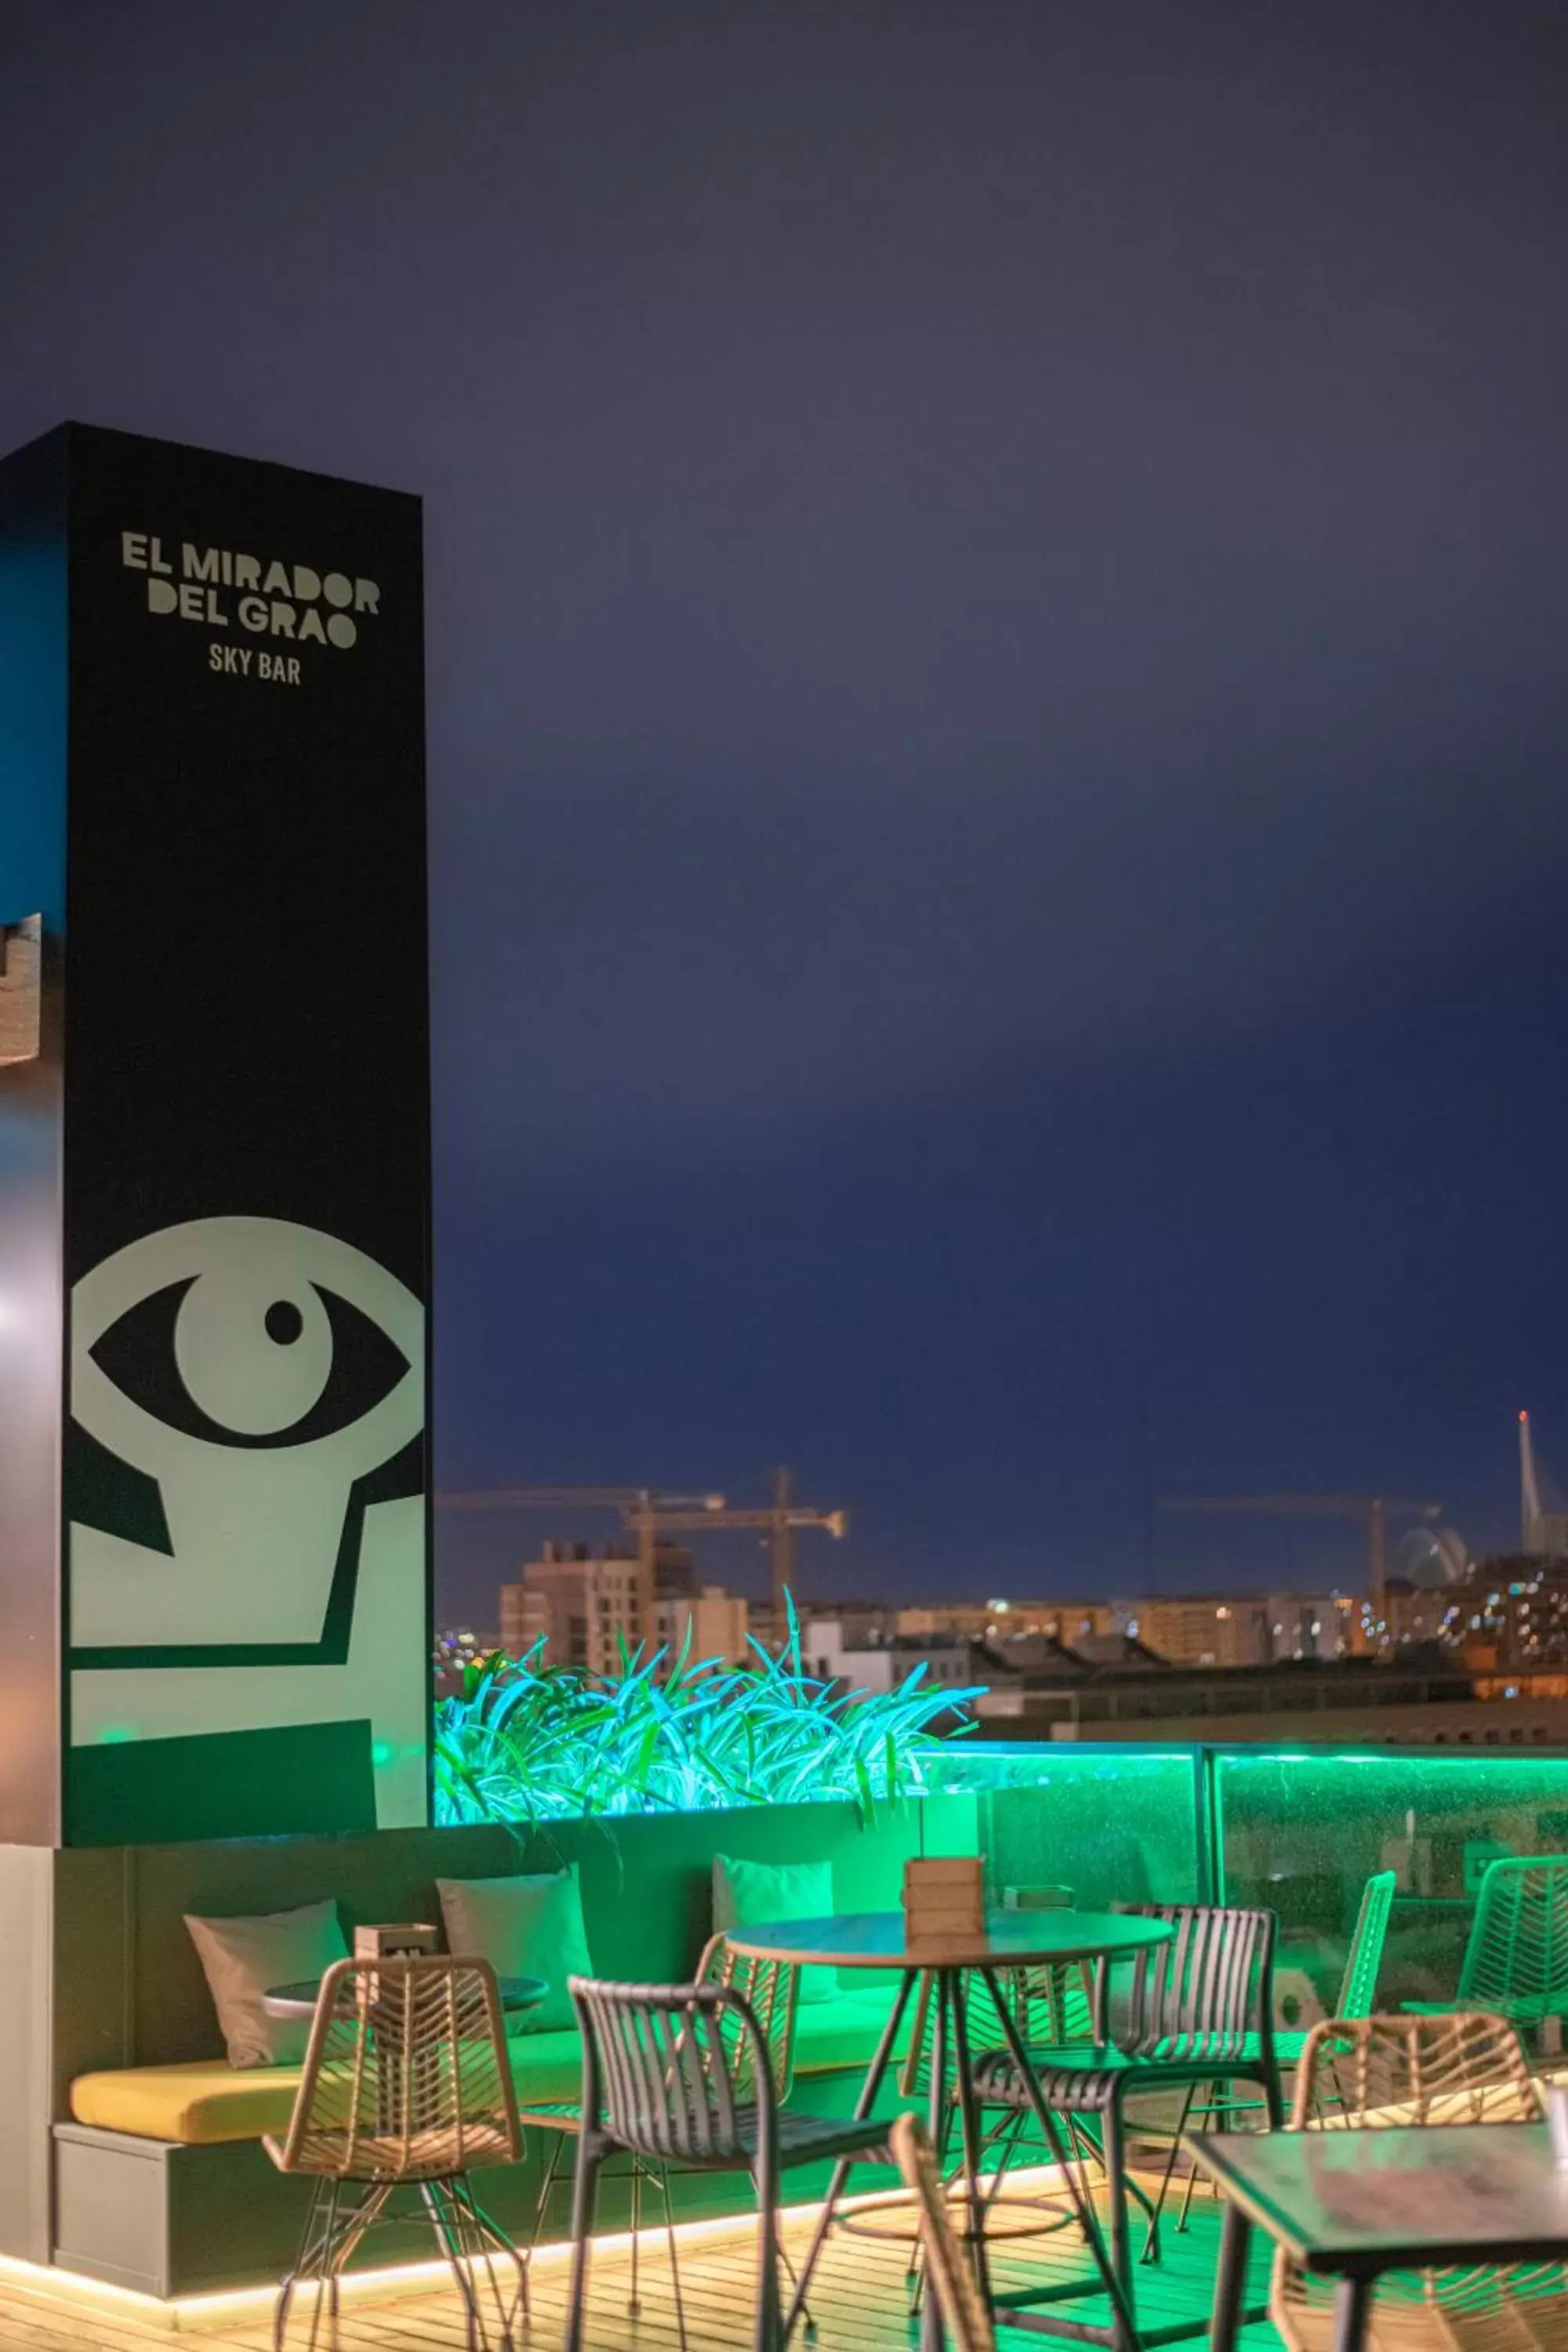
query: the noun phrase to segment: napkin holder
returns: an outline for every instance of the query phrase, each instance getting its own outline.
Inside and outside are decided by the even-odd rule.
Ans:
[[[358,1960],[372,1961],[431,1956],[438,1950],[439,1932],[434,1926],[416,1922],[357,1926],[353,1933],[353,1957]]]

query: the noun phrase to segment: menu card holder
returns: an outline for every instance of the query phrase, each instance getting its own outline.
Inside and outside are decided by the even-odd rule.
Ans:
[[[978,1856],[908,1860],[904,1865],[903,1903],[906,1942],[909,1949],[936,1956],[948,1949],[972,1945],[985,1935],[984,1863]]]
[[[438,1949],[439,1931],[433,1926],[416,1923],[358,1926],[354,1930],[353,1957],[360,1960],[376,1960],[432,1955]]]

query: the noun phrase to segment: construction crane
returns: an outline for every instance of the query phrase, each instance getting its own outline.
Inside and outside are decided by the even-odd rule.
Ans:
[[[637,1537],[637,1624],[644,1639],[651,1636],[657,1596],[657,1551],[659,1534],[680,1527],[722,1524],[726,1497],[718,1492],[691,1496],[667,1493],[646,1486],[541,1486],[438,1494],[434,1504],[438,1511],[484,1514],[518,1511],[553,1511],[584,1508],[615,1508]]]
[[[710,1513],[724,1509],[725,1498],[721,1494],[671,1495],[646,1486],[539,1486],[439,1494],[434,1500],[437,1511],[480,1513],[597,1507],[617,1508],[624,1513],[636,1509],[697,1507]]]
[[[1384,1601],[1387,1570],[1387,1524],[1389,1513],[1428,1520],[1439,1518],[1442,1507],[1438,1503],[1394,1496],[1303,1493],[1270,1493],[1267,1494],[1161,1497],[1157,1507],[1168,1513],[1207,1516],[1307,1517],[1358,1519],[1365,1522],[1368,1540],[1368,1575],[1371,1595],[1381,1609]]]
[[[773,1634],[777,1637],[784,1617],[784,1594],[794,1587],[795,1533],[802,1529],[821,1529],[840,1540],[847,1531],[847,1515],[843,1508],[824,1511],[794,1504],[791,1497],[791,1475],[785,1467],[775,1471],[773,1505],[760,1508],[726,1508],[685,1512],[660,1507],[653,1515],[659,1531],[697,1531],[712,1527],[764,1531],[769,1542]],[[632,1524],[640,1526],[642,1515],[635,1510],[627,1515]]]
[[[637,1579],[640,1623],[650,1629],[657,1590],[657,1546],[661,1535],[719,1529],[757,1529],[768,1536],[775,1633],[784,1617],[784,1592],[794,1586],[795,1534],[800,1529],[821,1529],[840,1539],[847,1530],[847,1516],[842,1508],[824,1512],[792,1502],[790,1472],[781,1467],[775,1474],[773,1504],[760,1508],[730,1508],[722,1494],[676,1495],[647,1487],[527,1487],[437,1495],[435,1507],[440,1511],[479,1513],[605,1507],[616,1509],[637,1539]]]

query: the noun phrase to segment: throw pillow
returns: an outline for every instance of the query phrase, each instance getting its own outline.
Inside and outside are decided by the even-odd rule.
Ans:
[[[554,2031],[576,2022],[567,1982],[569,1976],[594,1974],[586,1935],[576,1865],[555,1874],[467,1880],[437,1880],[449,1951],[457,1956],[488,1958],[500,1976],[529,1976],[542,1979],[550,1989],[541,2004],[508,2022],[510,2032]]]
[[[715,1854],[713,1861],[713,1923],[716,1932],[752,1925],[826,1917],[835,1913],[831,1865],[826,1861],[771,1864]],[[799,2001],[807,2002],[834,1999],[841,1989],[838,1970],[827,1966],[806,1966],[800,1970]]]
[[[185,1922],[203,1965],[232,2068],[298,2063],[304,2054],[311,2026],[310,2019],[274,2019],[262,2006],[264,1994],[281,1986],[320,1978],[333,1963],[348,1956],[335,1903],[331,1899],[279,1914],[216,1918],[185,1916]]]

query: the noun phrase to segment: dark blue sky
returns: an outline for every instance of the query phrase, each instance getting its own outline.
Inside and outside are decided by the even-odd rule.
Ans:
[[[640,1478],[753,1488],[775,1458],[854,1516],[853,1541],[807,1570],[888,1594],[1119,1588],[1229,1569],[1305,1575],[1355,1564],[1355,1537],[1146,1521],[1151,1488],[1377,1486],[1440,1496],[1474,1542],[1511,1532],[1515,1408],[1568,1465],[1568,1242],[1564,1236],[1568,687],[1568,7],[1426,0],[1172,6],[1165,0],[803,5],[286,0],[262,16],[188,0],[0,0],[0,445],[72,415],[419,488],[427,499],[437,1143],[438,1454],[446,1485]],[[523,1531],[448,1531],[447,1604],[473,1608]]]

